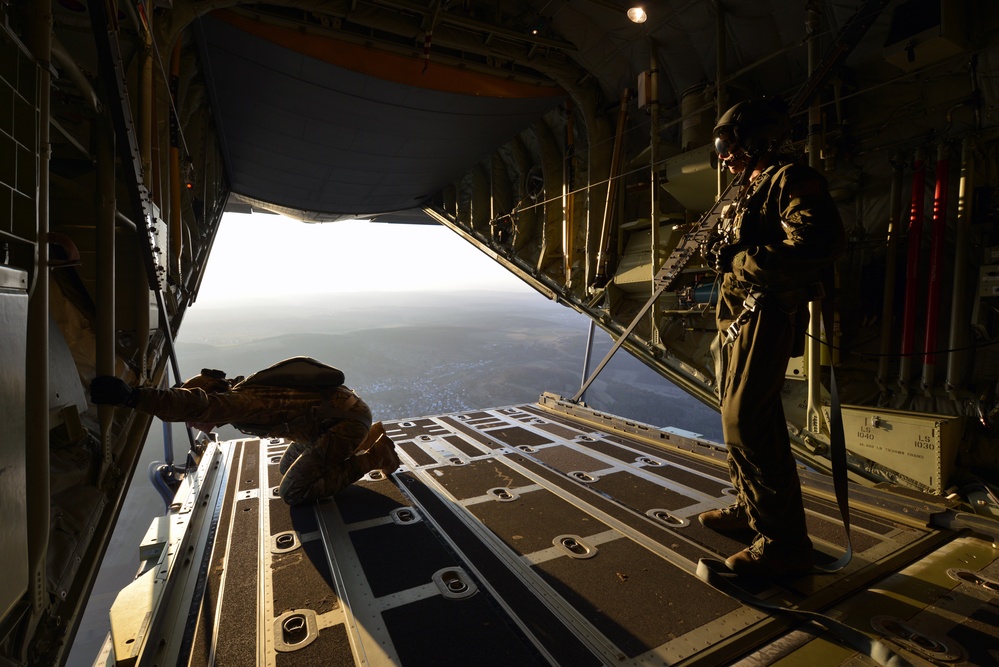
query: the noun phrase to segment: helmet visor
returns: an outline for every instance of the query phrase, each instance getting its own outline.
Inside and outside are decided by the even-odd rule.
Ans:
[[[721,159],[726,159],[732,156],[735,151],[740,147],[733,133],[729,128],[721,128],[716,134],[714,144],[715,150]]]

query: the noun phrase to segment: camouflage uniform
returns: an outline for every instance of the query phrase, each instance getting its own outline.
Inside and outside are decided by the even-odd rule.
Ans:
[[[824,177],[814,170],[802,165],[772,165],[755,178],[743,195],[745,210],[739,230],[740,248],[723,274],[716,316],[721,346],[721,415],[731,477],[741,504],[746,507],[750,525],[763,539],[762,548],[794,555],[810,549],[799,481],[791,449],[781,398],[789,358],[803,354],[808,318],[807,302],[816,295],[809,286],[822,282],[836,257],[845,249],[845,235],[836,205],[830,197]],[[761,294],[760,303],[741,327],[733,343],[724,334],[744,310],[744,302],[750,293]]]
[[[297,504],[333,495],[366,474],[353,455],[360,449],[371,426],[371,413],[367,405],[348,388],[342,387],[321,392],[281,387],[246,385],[218,393],[207,393],[202,389],[173,388],[167,390],[140,388],[136,408],[164,420],[212,424],[231,424],[240,431],[262,437],[279,437],[294,441],[280,461],[279,469],[283,476],[279,489],[280,496],[289,504]]]

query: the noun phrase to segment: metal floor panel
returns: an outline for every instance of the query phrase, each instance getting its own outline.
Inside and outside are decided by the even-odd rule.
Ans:
[[[722,450],[711,444],[626,423],[620,429],[600,415],[592,423],[538,404],[384,423],[387,433],[398,444],[404,464],[394,475],[370,474],[334,498],[306,507],[288,508],[275,494],[277,464],[286,441],[232,441],[228,485],[218,512],[217,535],[195,611],[196,629],[187,641],[190,665],[254,664],[269,665],[627,665],[728,664],[761,649],[795,663],[815,651],[843,656],[842,665],[869,663],[807,623],[744,605],[704,583],[693,574],[701,558],[723,558],[748,543],[702,528],[695,515],[733,501]],[[924,502],[917,511],[893,512],[898,497],[866,488],[851,495],[853,562],[840,574],[808,576],[782,585],[748,586],[760,598],[833,614],[871,635],[881,635],[916,664],[933,658],[910,628],[930,628],[926,617],[949,619],[934,641],[968,660],[989,658],[988,649],[952,648],[996,638],[995,551],[979,539],[926,528],[924,519],[941,509]],[[803,473],[809,529],[820,560],[838,558],[847,541],[826,479]],[[908,571],[937,578],[933,593],[914,589]],[[963,570],[952,563],[967,560],[971,551],[977,560]],[[925,557],[935,549],[949,555]],[[885,613],[872,615],[872,603]]]

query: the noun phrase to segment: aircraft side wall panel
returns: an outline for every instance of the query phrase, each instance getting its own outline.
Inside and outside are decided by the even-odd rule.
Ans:
[[[5,616],[23,595],[28,586],[26,490],[25,442],[25,381],[27,308],[26,273],[0,265],[0,426],[0,536],[0,563],[4,564],[4,576],[0,578],[0,616]]]

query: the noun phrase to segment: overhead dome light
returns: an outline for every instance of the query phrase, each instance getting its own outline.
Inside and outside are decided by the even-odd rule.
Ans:
[[[648,17],[643,7],[638,6],[628,9],[627,14],[628,18],[633,22],[638,23],[644,23]]]
[[[538,35],[542,33],[546,30],[547,26],[546,20],[542,17],[538,17],[530,23],[528,27],[530,34],[534,35]]]

